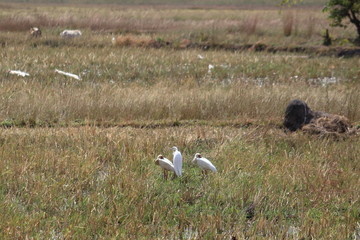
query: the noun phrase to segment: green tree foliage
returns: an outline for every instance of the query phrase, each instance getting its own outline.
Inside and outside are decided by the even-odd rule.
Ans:
[[[353,24],[354,24],[357,30],[358,35],[357,39],[360,40],[360,0],[329,0],[324,9],[324,11],[329,12],[329,17],[332,21],[331,25],[334,26],[344,27],[348,26],[344,22],[345,19],[347,19]]]

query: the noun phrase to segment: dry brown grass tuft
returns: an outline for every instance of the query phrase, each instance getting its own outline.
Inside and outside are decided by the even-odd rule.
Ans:
[[[288,37],[289,36],[292,34],[294,22],[294,13],[292,12],[286,12],[282,19],[283,21],[283,30],[284,36]]]
[[[313,36],[315,29],[316,22],[317,22],[315,17],[311,16],[308,19],[308,21],[306,23],[307,26],[305,31],[305,35],[310,38],[311,37]]]
[[[316,119],[309,124],[306,125],[302,127],[302,130],[308,133],[313,134],[319,134],[323,136],[331,136],[340,137],[339,133],[340,134],[350,135],[355,134],[356,134],[357,130],[351,125],[350,121],[346,117],[337,115],[326,115],[328,116],[321,117]]]
[[[258,23],[258,16],[253,16],[255,17],[250,17],[246,19],[245,20],[241,25],[240,27],[241,31],[246,33],[247,35],[251,35],[255,34],[257,29]]]
[[[182,39],[179,44],[179,47],[182,48],[188,48],[191,44],[191,40],[187,39]]]
[[[151,37],[147,35],[138,35],[126,34],[128,35],[124,35],[115,37],[115,40],[112,42],[114,46],[127,47],[131,46],[132,47],[152,47],[156,46],[156,40],[155,40]]]

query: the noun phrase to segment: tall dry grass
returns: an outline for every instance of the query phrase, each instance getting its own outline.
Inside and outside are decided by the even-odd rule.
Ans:
[[[314,22],[316,22],[316,19],[315,18],[311,16],[312,17],[309,17],[307,24],[306,22],[307,26],[306,35],[311,38],[313,36],[314,32]]]
[[[80,87],[72,86],[42,86],[37,83],[29,83],[25,86],[11,84],[2,84],[1,93],[3,101],[0,111],[0,118],[5,126],[11,122],[15,125],[50,125],[73,124],[77,122],[106,124],[120,124],[124,122],[155,121],[164,120],[168,121],[195,120],[224,121],[235,120],[240,123],[252,122],[257,124],[270,123],[281,124],[286,105],[292,99],[298,98],[304,100],[314,109],[347,116],[353,122],[359,122],[360,114],[357,107],[360,103],[360,99],[356,94],[358,87],[346,89],[335,87],[330,89],[318,88],[311,89],[305,86],[297,86],[298,92],[293,91],[294,85],[290,86],[263,87],[251,86],[241,83],[231,85],[225,88],[221,87],[182,87],[176,85],[158,84],[151,87],[142,87],[138,86],[126,87],[109,84],[100,84],[95,87],[85,84]]]
[[[283,28],[284,36],[288,37],[289,36],[292,34],[294,26],[294,13],[292,12],[287,12],[283,17],[282,22],[283,20]]]
[[[117,36],[112,38],[112,43],[114,46],[131,47],[155,47],[158,45],[160,46],[161,43],[157,41],[153,38],[150,36],[146,36],[127,34],[125,35]]]
[[[257,28],[258,22],[258,17],[256,16],[250,19],[246,19],[242,25],[241,24],[240,31],[244,32],[249,35],[255,34]]]
[[[71,41],[53,39],[52,44],[59,44],[55,48],[43,44],[50,39],[37,39],[29,41],[20,40],[14,47],[7,47],[0,55],[4,59],[0,91],[4,103],[0,107],[0,121],[26,124],[30,122],[56,124],[78,121],[83,122],[116,122],[128,121],[189,120],[193,119],[212,120],[239,120],[246,123],[249,119],[261,122],[275,119],[280,124],[286,104],[292,99],[297,98],[303,99],[314,109],[347,116],[354,122],[358,122],[360,118],[357,106],[360,100],[357,96],[358,59],[340,59],[328,57],[316,58],[308,58],[294,54],[294,55],[245,52],[241,53],[232,53],[221,51],[202,52],[198,50],[189,50],[179,51],[171,49],[119,48],[112,46],[110,37],[105,45],[94,48],[91,44],[96,44],[100,39],[96,36],[92,38],[75,39]],[[55,73],[54,68],[80,75],[82,80],[78,81]],[[9,69],[17,69],[29,72],[31,77],[22,78],[8,74]],[[209,64],[216,66],[210,72],[208,68]],[[203,60],[197,56],[203,55]]]

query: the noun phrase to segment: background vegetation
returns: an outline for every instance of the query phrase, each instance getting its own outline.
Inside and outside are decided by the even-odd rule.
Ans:
[[[273,9],[240,10],[215,8],[211,10],[180,8],[103,7],[83,6],[16,5],[1,4],[0,67],[0,212],[0,239],[206,239],[355,239],[360,236],[359,135],[335,139],[306,135],[300,132],[286,134],[281,125],[285,108],[290,99],[299,98],[307,102],[312,109],[344,115],[357,127],[360,121],[359,97],[360,57],[348,58],[317,54],[333,49],[321,47],[323,26],[327,26],[326,17],[315,8],[295,9],[280,13]],[[194,43],[242,45],[260,43],[278,47],[316,47],[317,52],[262,52],[253,47],[243,52],[185,46],[188,41]],[[166,181],[162,180],[162,171],[154,163],[156,156],[162,154],[171,159],[171,146],[179,146],[184,156],[184,178]],[[201,177],[200,169],[189,162],[198,151],[214,163],[220,173]],[[75,27],[83,31],[82,38],[69,40],[61,39],[59,34],[63,29]],[[354,50],[346,39],[352,33],[332,31],[338,36],[335,47]],[[34,39],[29,36],[27,26],[40,24],[44,36]],[[81,81],[55,73],[55,69],[79,74]],[[24,78],[9,74],[8,70],[23,70],[31,75]],[[112,45],[112,36],[130,39],[125,43]],[[252,25],[241,25],[248,20]]]
[[[32,26],[38,26],[43,29],[45,38],[52,39],[57,36],[65,28],[78,28],[92,32],[86,34],[89,38],[100,34],[99,40],[103,45],[107,36],[123,34],[147,35],[155,39],[179,43],[184,39],[188,39],[193,43],[222,44],[238,45],[259,43],[271,46],[318,46],[322,44],[325,31],[329,26],[327,15],[321,11],[321,7],[293,8],[283,8],[282,12],[278,8],[272,8],[248,6],[244,8],[230,8],[224,9],[218,6],[212,6],[208,9],[170,6],[135,7],[119,5],[110,6],[106,5],[100,8],[93,5],[84,5],[87,7],[63,5],[29,5],[3,3],[0,7],[0,30],[6,32],[27,31]],[[347,28],[330,28],[330,35],[334,46],[352,46],[351,40],[357,36],[355,27],[351,25]],[[5,42],[7,38],[4,32],[0,37],[0,41]]]
[[[177,0],[132,0],[134,1],[128,0],[72,0],[74,1],[66,0],[18,0],[12,1],[6,0],[2,0],[1,2],[8,2],[31,3],[53,3],[62,4],[66,3],[71,4],[115,4],[124,5],[122,4],[131,5],[178,5],[182,6],[187,5],[204,5],[202,6],[210,5],[233,6],[255,5],[270,6],[277,6],[281,3],[276,0],[271,1],[261,0],[256,0],[252,1],[246,0],[196,0],[189,1],[191,0],[185,0],[181,1]],[[325,3],[325,0],[305,0],[300,4],[307,5],[321,5]]]

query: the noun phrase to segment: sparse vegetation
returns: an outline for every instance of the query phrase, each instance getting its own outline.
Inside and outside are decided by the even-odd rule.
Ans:
[[[354,126],[360,126],[360,68],[360,57],[340,58],[301,52],[258,52],[266,45],[280,48],[321,45],[324,16],[297,9],[287,12],[292,19],[291,24],[274,9],[237,10],[214,8],[210,10],[179,8],[153,8],[104,6],[94,9],[82,5],[57,7],[30,4],[25,10],[15,4],[0,5],[1,52],[0,78],[0,239],[231,239],[351,239],[360,234],[359,136],[355,134],[335,139],[297,132],[286,135],[281,125],[285,107],[291,99],[298,98],[307,102],[312,109],[346,116]],[[184,176],[180,179],[164,181],[161,170],[154,163],[156,156],[162,154],[171,159],[171,146],[179,146],[184,158]],[[197,151],[210,159],[219,172],[203,178],[196,166],[189,163]],[[256,44],[242,51],[226,51],[222,49],[202,49],[200,44],[211,43],[215,44]],[[31,38],[21,24],[36,24],[38,17],[46,19],[47,25],[41,26],[42,38]],[[66,27],[77,27],[83,32],[82,38],[61,40],[59,33]],[[55,69],[80,74],[80,81],[54,73]],[[30,76],[23,78],[7,73],[11,68],[29,72]],[[317,54],[329,49],[319,47]],[[12,28],[8,28],[5,21],[12,22]],[[332,32],[332,36],[339,36],[339,32]],[[246,27],[243,21],[251,23]]]

